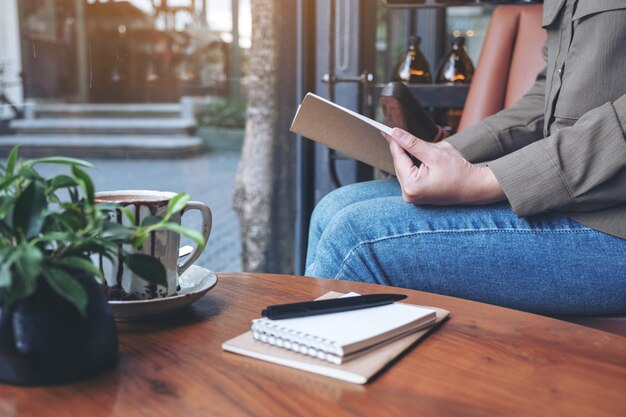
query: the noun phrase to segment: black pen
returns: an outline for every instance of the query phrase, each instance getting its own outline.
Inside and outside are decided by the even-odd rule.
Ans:
[[[371,294],[369,295],[364,295],[314,301],[302,302],[274,305],[269,306],[261,312],[262,316],[275,320],[282,319],[302,317],[360,309],[390,304],[408,297],[406,295],[398,294]]]

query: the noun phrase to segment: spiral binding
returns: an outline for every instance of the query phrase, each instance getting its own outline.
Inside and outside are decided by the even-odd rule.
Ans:
[[[312,335],[294,331],[283,327],[265,318],[253,320],[251,328],[253,338],[262,342],[267,343],[285,349],[340,365],[341,363],[343,350],[332,341]]]

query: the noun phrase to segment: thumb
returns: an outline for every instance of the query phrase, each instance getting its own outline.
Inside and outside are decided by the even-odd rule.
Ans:
[[[395,142],[409,153],[423,162],[429,161],[433,152],[432,144],[418,138],[399,128],[394,128],[391,132],[390,136],[394,142]]]

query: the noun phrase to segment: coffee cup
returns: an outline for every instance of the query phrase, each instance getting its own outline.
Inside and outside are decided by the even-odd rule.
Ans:
[[[170,231],[156,231],[134,252],[152,256],[160,260],[165,268],[167,279],[167,286],[152,284],[137,275],[117,259],[113,260],[97,255],[97,262],[104,275],[107,286],[115,292],[120,291],[112,298],[127,299],[148,299],[168,297],[176,294],[178,290],[178,279],[194,262],[200,255],[203,249],[195,246],[191,254],[179,264],[180,234]],[[148,216],[164,216],[167,211],[168,203],[177,194],[172,192],[145,190],[116,190],[96,193],[95,198],[96,203],[115,203],[129,210],[135,218],[135,224],[139,225]],[[172,215],[168,221],[180,224],[184,214],[196,209],[201,215],[202,220],[200,232],[204,239],[205,245],[209,238],[212,222],[211,210],[207,205],[196,201],[189,201],[182,210]],[[121,209],[111,213],[111,220],[124,225],[130,225],[130,219],[122,214]]]

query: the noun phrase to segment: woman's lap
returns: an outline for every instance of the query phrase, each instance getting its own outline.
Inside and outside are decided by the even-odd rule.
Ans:
[[[626,256],[626,241],[595,231],[558,214],[546,214],[523,219],[516,217],[507,203],[484,206],[414,206],[403,201],[396,181],[385,180],[345,187],[332,193],[320,202],[312,219],[306,275],[379,283],[438,293],[547,314],[606,314],[626,312]]]
[[[308,244],[306,266],[312,262],[311,258],[318,241],[328,224],[338,212],[355,203],[375,198],[394,196],[400,195],[400,187],[397,181],[391,180],[379,180],[375,181],[357,183],[338,188],[325,198],[320,201],[317,205],[312,216]]]

